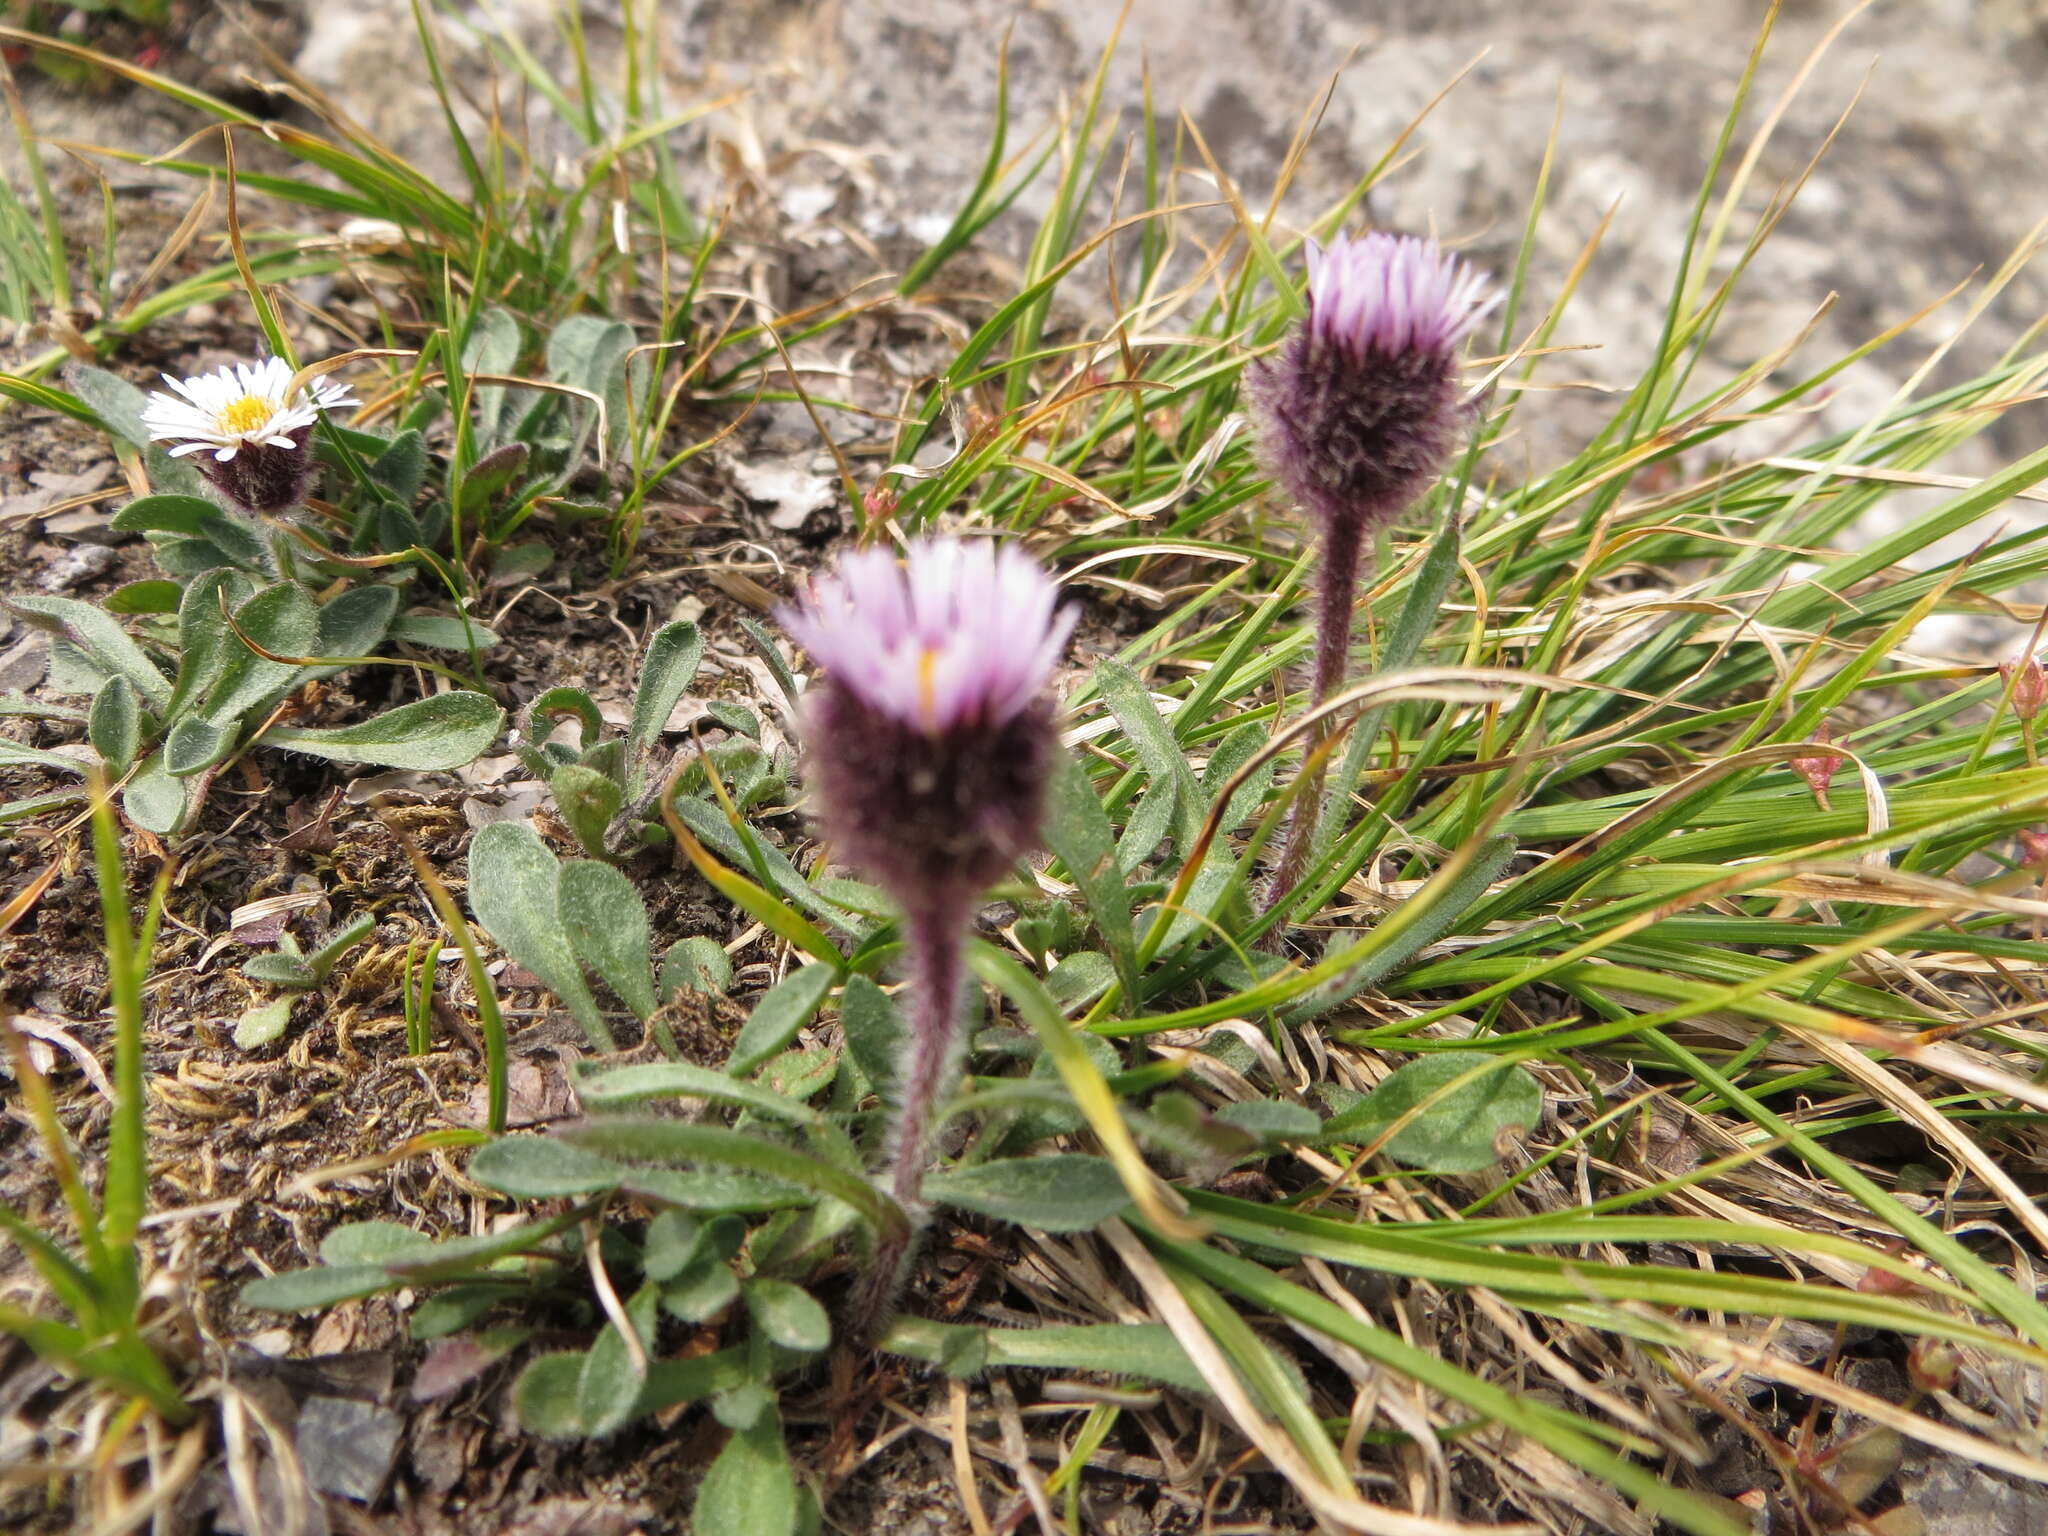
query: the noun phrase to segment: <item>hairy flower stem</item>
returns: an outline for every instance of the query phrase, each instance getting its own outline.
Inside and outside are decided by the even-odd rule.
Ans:
[[[1318,707],[1336,692],[1345,675],[1351,645],[1354,602],[1366,531],[1362,519],[1337,517],[1325,521],[1318,599],[1317,630],[1310,708]],[[1328,717],[1312,726],[1305,745],[1304,781],[1299,785],[1291,812],[1282,856],[1268,888],[1264,909],[1271,912],[1294,892],[1308,866],[1319,821],[1327,759],[1324,749],[1334,725]],[[1280,928],[1269,931],[1268,942],[1277,945]]]
[[[927,1218],[920,1191],[932,1159],[935,1109],[957,1073],[961,1051],[962,998],[965,982],[964,950],[969,902],[947,894],[919,903],[908,910],[905,933],[914,1006],[895,1085],[898,1102],[887,1155],[889,1191],[909,1219],[909,1236],[879,1244],[870,1270],[853,1294],[852,1319],[863,1338],[879,1333],[893,1311]]]

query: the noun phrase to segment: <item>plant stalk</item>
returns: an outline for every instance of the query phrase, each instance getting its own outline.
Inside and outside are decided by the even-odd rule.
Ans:
[[[1350,654],[1355,596],[1364,547],[1365,528],[1362,519],[1341,517],[1325,519],[1318,597],[1317,628],[1310,703],[1312,709],[1326,701],[1343,682]],[[1308,866],[1318,826],[1327,761],[1325,747],[1335,722],[1324,718],[1313,726],[1304,747],[1303,781],[1296,786],[1282,856],[1269,885],[1264,907],[1269,912],[1291,897]],[[1284,925],[1275,924],[1268,938],[1277,945]]]
[[[936,1109],[957,1073],[960,1062],[968,901],[946,891],[907,906],[905,931],[913,1005],[896,1084],[897,1112],[889,1137],[886,1162],[889,1191],[909,1219],[909,1229],[901,1236],[879,1240],[870,1270],[853,1294],[852,1319],[863,1339],[874,1336],[888,1323],[927,1218],[920,1191],[932,1160]]]

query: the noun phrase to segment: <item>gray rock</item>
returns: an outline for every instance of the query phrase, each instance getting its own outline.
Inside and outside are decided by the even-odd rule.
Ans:
[[[347,1398],[317,1396],[306,1399],[297,1421],[297,1448],[308,1482],[318,1490],[368,1504],[379,1495],[392,1468],[403,1428],[401,1417],[375,1404]]]

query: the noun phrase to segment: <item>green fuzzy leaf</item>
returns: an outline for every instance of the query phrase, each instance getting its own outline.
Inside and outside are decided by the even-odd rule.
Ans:
[[[695,1263],[683,1273],[662,1287],[662,1308],[679,1320],[691,1324],[699,1323],[722,1312],[736,1300],[740,1291],[739,1279],[722,1259]]]
[[[1116,860],[1116,844],[1111,825],[1085,772],[1071,756],[1063,752],[1056,757],[1049,787],[1045,840],[1078,887],[1112,959],[1126,999],[1138,998],[1130,891]]]
[[[479,651],[499,643],[498,633],[480,623],[446,615],[423,613],[409,613],[396,618],[389,627],[388,639],[434,649],[466,652],[473,644]]]
[[[81,801],[85,793],[82,788],[72,788],[29,797],[0,804],[0,826],[34,818],[51,810],[75,806]]]
[[[183,590],[179,582],[157,579],[147,579],[124,583],[104,599],[102,605],[108,612],[121,615],[165,615],[175,613]]]
[[[923,1189],[930,1200],[1047,1232],[1084,1231],[1127,1209],[1130,1197],[1108,1159],[1078,1154],[1056,1154],[1051,1156],[1007,1159],[966,1168],[941,1170],[928,1176]]]
[[[65,369],[64,375],[71,392],[88,406],[110,433],[139,451],[149,445],[149,432],[143,418],[148,399],[143,391],[119,376],[90,364],[74,362]]]
[[[158,532],[190,536],[206,534],[210,525],[224,518],[222,507],[204,497],[170,494],[156,494],[136,498],[118,510],[110,520],[109,527],[114,531],[147,533]]]
[[[521,710],[519,717],[519,735],[524,744],[537,748],[551,735],[557,722],[567,717],[579,721],[580,733],[576,749],[579,754],[588,752],[602,740],[604,725],[600,711],[586,690],[569,686],[555,686],[537,695]]]
[[[365,585],[350,589],[319,608],[312,655],[323,658],[355,658],[375,653],[389,633],[401,598],[397,588],[384,585]]]
[[[460,361],[461,373],[510,374],[517,363],[521,346],[521,334],[517,320],[503,309],[493,306],[476,313]],[[510,392],[504,385],[479,385],[474,393],[477,440],[494,447],[500,440],[508,412]]]
[[[812,1124],[818,1116],[799,1101],[757,1083],[684,1062],[644,1062],[595,1070],[578,1077],[577,1094],[590,1110],[615,1109],[659,1099],[694,1098],[746,1108],[776,1120],[799,1124]]]
[[[798,1514],[797,1485],[789,1463],[778,1417],[772,1413],[763,1414],[751,1428],[734,1433],[707,1471],[693,1507],[692,1529],[724,1536],[795,1536]]]
[[[733,971],[730,957],[716,940],[700,935],[680,939],[666,951],[661,966],[660,991],[663,999],[673,999],[688,991],[721,997],[730,989]]]
[[[399,432],[367,466],[369,476],[391,492],[401,502],[409,505],[417,496],[425,475],[426,461],[424,437],[417,429],[407,429]]]
[[[829,1047],[785,1051],[772,1058],[757,1072],[754,1081],[786,1100],[800,1103],[819,1093],[837,1077],[841,1061],[841,1052]]]
[[[197,785],[188,790],[187,781],[170,776],[162,752],[158,752],[146,758],[122,792],[123,811],[139,826],[158,835],[170,835],[180,831],[197,808]]]
[[[831,1325],[825,1309],[807,1291],[789,1282],[770,1278],[756,1278],[742,1288],[755,1329],[778,1346],[798,1353],[818,1353],[830,1345]]]
[[[1097,951],[1084,950],[1067,955],[1045,976],[1045,987],[1064,1012],[1070,1014],[1101,996],[1115,981],[1114,966],[1109,957]]]
[[[199,715],[186,715],[176,721],[166,737],[162,760],[167,771],[174,777],[185,778],[215,766],[232,751],[236,743],[236,734],[232,724],[225,725]]]
[[[455,769],[466,765],[490,747],[503,726],[504,712],[484,694],[460,690],[431,696],[398,707],[354,725],[335,728],[274,728],[262,739],[269,745],[335,761],[426,771]]]
[[[269,1044],[282,1037],[289,1023],[293,999],[286,995],[247,1010],[240,1015],[234,1034],[234,1042],[239,1049],[253,1050]],[[286,957],[259,957],[270,960]]]
[[[1189,1392],[1207,1394],[1208,1384],[1165,1325],[1129,1323],[982,1328],[901,1317],[876,1342],[879,1349],[944,1366],[951,1373],[975,1375],[990,1367],[1097,1371],[1110,1376],[1131,1376],[1157,1381]],[[956,1373],[955,1366],[970,1368]]]
[[[798,969],[760,998],[735,1041],[725,1071],[735,1077],[743,1077],[786,1046],[815,1015],[834,982],[834,970],[818,963]]]
[[[233,636],[221,606],[224,597],[230,609],[255,591],[253,582],[243,573],[226,570],[211,570],[194,577],[186,587],[178,608],[178,673],[170,701],[160,713],[171,719],[190,710],[216,683],[233,655],[246,649]]]
[[[320,985],[320,977],[305,958],[281,952],[253,957],[243,967],[243,974],[254,981],[295,991],[311,991]],[[283,1018],[288,1017],[290,999],[279,999],[264,1008],[245,1013],[236,1032],[236,1043],[244,1049],[266,1043],[283,1032]],[[283,1004],[285,1012],[279,1015],[274,1029],[260,1035],[256,1032],[267,1027],[269,1021],[256,1022],[259,1014],[266,1014]]]
[[[67,598],[43,596],[23,596],[9,599],[9,605],[34,627],[62,636],[80,649],[103,673],[125,676],[149,706],[161,712],[171,699],[171,685],[114,617],[93,604]]]
[[[588,1352],[577,1384],[578,1416],[590,1436],[605,1436],[623,1427],[633,1416],[646,1381],[644,1361],[653,1344],[659,1303],[659,1292],[652,1284],[642,1286],[625,1305],[626,1314],[642,1348],[634,1352],[616,1323],[608,1323]]]
[[[372,1295],[398,1284],[382,1265],[353,1265],[344,1267],[324,1266],[260,1277],[246,1284],[238,1294],[242,1304],[253,1309],[289,1312],[321,1311],[346,1301]]]
[[[1323,1121],[1314,1111],[1302,1105],[1280,1100],[1256,1099],[1235,1102],[1225,1105],[1216,1112],[1216,1118],[1238,1129],[1248,1132],[1265,1144],[1312,1143],[1322,1139]]]
[[[1126,732],[1150,782],[1148,797],[1166,792],[1174,806],[1170,827],[1180,852],[1184,854],[1198,836],[1206,805],[1184,753],[1147,688],[1135,672],[1119,660],[1105,659],[1095,667],[1094,678],[1103,698]]]
[[[470,1161],[468,1172],[477,1182],[516,1198],[539,1199],[592,1194],[616,1188],[628,1171],[602,1155],[548,1136],[501,1137],[479,1148]]]
[[[72,774],[84,774],[86,765],[76,759],[50,750],[32,747],[0,736],[0,766],[15,766],[34,767]]]
[[[657,1006],[650,954],[651,933],[645,904],[629,879],[614,866],[593,860],[581,860],[562,865],[558,879],[558,898],[564,931],[577,958],[600,977],[642,1022],[649,1018]]]
[[[899,1206],[861,1174],[812,1154],[756,1135],[719,1126],[688,1124],[669,1119],[632,1119],[604,1116],[558,1133],[570,1143],[619,1159],[671,1165],[690,1165],[693,1174],[704,1168],[741,1171],[746,1176],[734,1189],[742,1194],[747,1184],[765,1185],[764,1198],[783,1185],[838,1199],[856,1208],[875,1227],[886,1234],[907,1232],[907,1219]],[[662,1181],[635,1174],[628,1186],[688,1208],[703,1208],[702,1201],[691,1198],[687,1186],[678,1186],[674,1194],[663,1192]]]
[[[502,948],[560,998],[601,1051],[615,1050],[615,1044],[584,978],[582,962],[566,932],[560,905],[560,866],[555,856],[525,823],[501,822],[480,828],[471,844],[469,892],[473,913]]]
[[[307,962],[317,979],[324,982],[343,954],[368,938],[376,927],[376,918],[372,913],[365,911],[358,913],[339,929],[308,957]]]
[[[434,1248],[433,1238],[396,1222],[375,1219],[344,1224],[331,1230],[322,1241],[319,1250],[321,1262],[333,1267],[387,1265],[392,1261],[416,1256]]]
[[[206,717],[222,725],[237,722],[245,714],[267,707],[300,682],[303,666],[299,661],[272,661],[250,647],[296,659],[315,654],[319,630],[319,610],[310,593],[297,582],[281,582],[261,590],[237,607],[234,617],[241,634],[229,634],[226,664],[202,706]]]
[[[776,1395],[766,1383],[758,1379],[751,1379],[715,1396],[710,1403],[711,1413],[718,1423],[731,1430],[743,1431],[753,1428],[776,1404]]]
[[[706,1225],[680,1210],[666,1210],[659,1213],[650,1221],[643,1240],[642,1271],[650,1280],[665,1282],[675,1279],[697,1261],[703,1249]]]
[[[646,788],[648,760],[668,719],[696,676],[702,661],[705,643],[696,626],[683,620],[664,625],[650,640],[639,674],[627,737],[628,792],[636,797]]]
[[[636,341],[633,330],[623,322],[582,313],[563,320],[550,335],[546,354],[550,379],[588,389],[605,402],[605,451],[609,451],[621,440],[626,427],[626,375],[629,355]],[[579,459],[591,432],[598,427],[597,414],[586,402],[572,398],[568,409],[578,425],[567,457],[572,464]]]
[[[840,1021],[847,1048],[860,1070],[881,1098],[891,1098],[906,1029],[893,1001],[869,978],[856,974],[848,977],[841,996]]]
[[[459,505],[467,513],[483,508],[502,491],[524,470],[530,457],[530,450],[527,444],[514,442],[505,444],[477,459],[462,478]]]
[[[614,779],[592,768],[578,764],[569,764],[556,769],[548,781],[558,811],[585,851],[594,859],[605,858],[605,834],[624,803],[624,791]]]
[[[126,677],[116,675],[108,680],[94,697],[88,718],[88,738],[112,774],[119,776],[132,764],[141,747],[143,720],[137,692]]]
[[[579,1388],[586,1358],[583,1352],[562,1351],[540,1355],[524,1367],[513,1387],[513,1405],[520,1427],[535,1435],[555,1440],[582,1439],[589,1433],[581,1417]]]
[[[538,576],[552,565],[555,557],[553,549],[545,543],[530,541],[500,548],[493,554],[488,575],[488,584],[495,586],[519,583]]]
[[[1502,1136],[1535,1128],[1541,1117],[1544,1095],[1534,1076],[1518,1066],[1501,1067],[1495,1057],[1477,1051],[1446,1051],[1427,1055],[1396,1070],[1355,1106],[1322,1125],[1320,1139],[1326,1142],[1366,1143],[1374,1140],[1417,1105],[1430,1101],[1383,1149],[1390,1157],[1407,1166],[1451,1173],[1484,1171],[1498,1161],[1497,1143]],[[1441,1091],[1478,1068],[1492,1068],[1446,1093]]]

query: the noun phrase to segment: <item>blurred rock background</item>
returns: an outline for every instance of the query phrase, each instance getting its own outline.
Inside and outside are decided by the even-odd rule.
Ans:
[[[1654,345],[1700,179],[1769,5],[1766,0],[1134,0],[1107,75],[1106,112],[1135,127],[1146,77],[1163,122],[1184,111],[1254,206],[1263,206],[1299,120],[1335,84],[1284,214],[1301,224],[1341,195],[1462,70],[1367,204],[1375,222],[1437,230],[1495,268],[1511,265],[1547,137],[1557,122],[1558,156],[1533,264],[1532,304],[1552,293],[1610,208],[1614,222],[1557,339],[1587,349],[1547,364],[1549,377],[1592,387],[1549,396],[1525,424],[1525,451],[1538,466],[1570,448],[1605,412],[1594,390],[1634,379]],[[1738,160],[1759,123],[1783,107],[1725,252],[1731,260],[1770,196],[1799,175],[1853,101],[1856,107],[1741,288],[1715,339],[1713,362],[1731,371],[1792,339],[1831,292],[1834,308],[1783,376],[1803,376],[1972,276],[1994,272],[2048,212],[2040,171],[2048,141],[2036,83],[2048,58],[2048,0],[1785,0],[1729,159]],[[942,230],[977,175],[993,121],[997,61],[1007,31],[1014,148],[1078,101],[1119,20],[1110,0],[638,0],[635,16],[656,14],[669,105],[744,94],[680,136],[702,203],[771,199],[788,227],[874,246],[896,259]],[[427,88],[408,0],[355,0],[347,6],[280,3],[203,7],[188,44],[211,89],[244,89],[289,64],[402,153],[456,176],[438,106]],[[469,27],[508,29],[561,78],[571,69],[558,0],[481,0],[449,9],[441,28],[457,77],[478,107],[492,100],[491,60]],[[1963,317],[1967,295],[1839,382],[1819,421],[1831,429],[1865,421]],[[2041,313],[2048,290],[2034,271],[2022,275],[1945,361],[1937,379],[1983,369]],[[172,146],[191,126],[162,105],[53,103],[42,90],[31,114],[142,111],[159,119],[71,135]],[[1944,469],[1976,474],[2039,444],[2048,418],[2038,407],[2012,412]],[[583,31],[600,80],[618,65],[627,17],[612,0],[581,6]],[[991,234],[994,248],[1020,255],[1054,181],[1049,174]],[[524,93],[500,73],[499,103],[515,111]]]

